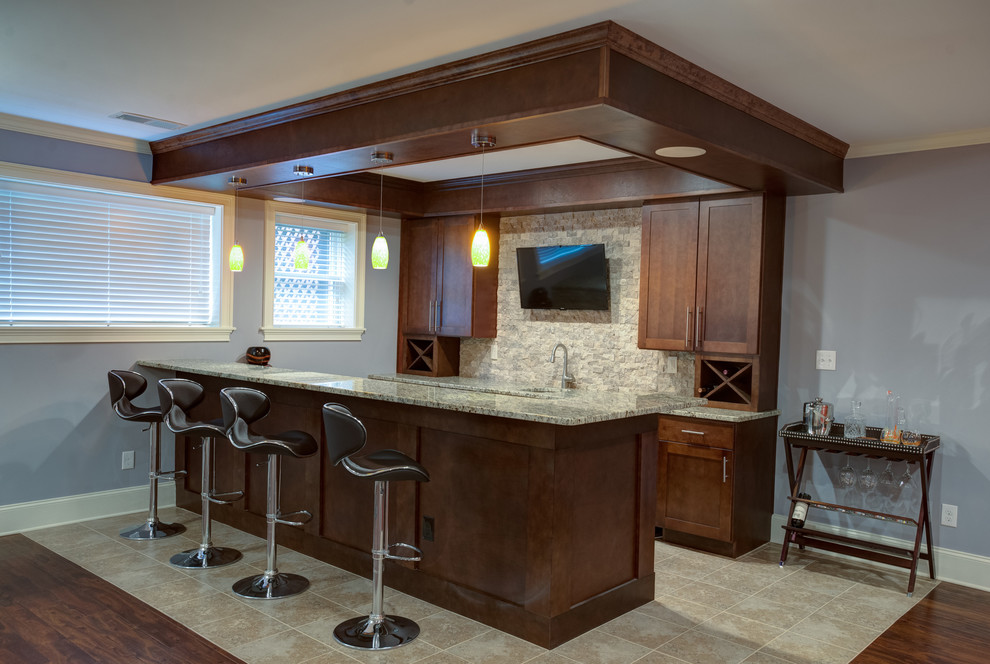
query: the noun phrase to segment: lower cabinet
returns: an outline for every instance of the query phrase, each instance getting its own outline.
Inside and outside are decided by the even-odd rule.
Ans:
[[[657,527],[661,528],[664,541],[733,557],[737,557],[769,541],[773,504],[776,416],[738,422],[725,422],[663,414],[659,420]]]

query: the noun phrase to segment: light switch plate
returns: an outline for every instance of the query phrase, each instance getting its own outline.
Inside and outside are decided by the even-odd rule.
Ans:
[[[123,451],[121,459],[121,470],[133,469],[135,461],[134,460],[134,451],[132,450],[130,451]]]
[[[667,374],[677,374],[677,356],[671,354],[666,357],[665,366],[664,364],[663,372]]]
[[[828,350],[816,350],[816,369],[820,370],[835,371],[836,369],[836,351]]]

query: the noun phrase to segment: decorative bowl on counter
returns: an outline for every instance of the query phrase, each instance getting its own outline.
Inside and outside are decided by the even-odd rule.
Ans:
[[[247,349],[245,356],[248,364],[266,366],[270,362],[271,354],[269,348],[261,346],[252,346]]]

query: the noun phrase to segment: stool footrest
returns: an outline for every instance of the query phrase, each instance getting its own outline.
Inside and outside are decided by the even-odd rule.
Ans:
[[[244,491],[236,491],[221,494],[213,493],[212,492],[208,495],[208,499],[211,503],[218,504],[230,504],[244,497]]]
[[[417,562],[422,560],[423,553],[421,549],[412,545],[404,543],[395,543],[388,546],[387,550],[384,553],[385,558],[393,560],[412,562]],[[414,552],[414,556],[404,556],[393,554],[392,550],[396,548],[401,548],[410,550]]]
[[[158,479],[169,476],[172,476],[173,479],[177,479],[181,477],[185,477],[187,474],[187,470],[170,470],[168,471],[159,471],[152,476],[156,479]]]
[[[295,526],[302,526],[309,522],[313,517],[312,513],[307,510],[301,510],[285,514],[280,513],[276,514],[274,520],[276,524]],[[306,517],[301,520],[289,520],[292,518],[301,516]]]

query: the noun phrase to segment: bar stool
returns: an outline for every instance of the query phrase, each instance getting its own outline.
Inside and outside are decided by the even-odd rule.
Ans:
[[[267,563],[265,573],[238,580],[231,588],[236,595],[251,599],[275,599],[302,593],[309,585],[308,579],[299,575],[278,572],[276,564],[276,524],[302,526],[312,518],[312,514],[305,510],[284,514],[280,512],[279,497],[280,462],[282,456],[301,458],[311,456],[318,451],[318,443],[310,434],[300,431],[287,431],[274,436],[265,436],[251,432],[251,425],[263,418],[270,412],[270,401],[265,393],[242,386],[221,389],[221,404],[226,435],[234,447],[248,453],[267,454]],[[306,517],[298,522],[290,519],[300,516]]]
[[[160,539],[185,532],[185,527],[180,524],[161,523],[158,518],[158,480],[163,477],[180,478],[187,473],[183,470],[161,471],[159,442],[160,438],[160,426],[164,417],[160,406],[150,407],[138,407],[131,402],[144,392],[147,386],[147,381],[141,374],[126,370],[112,370],[107,373],[112,407],[115,413],[124,420],[148,423],[150,432],[150,459],[149,463],[150,497],[149,513],[146,522],[140,525],[120,530],[120,536],[132,540],[147,540]]]
[[[385,615],[383,603],[383,576],[385,559],[416,562],[422,559],[422,551],[415,546],[400,543],[388,544],[387,527],[388,487],[390,481],[429,481],[429,473],[422,465],[399,451],[390,449],[377,451],[358,458],[352,456],[363,448],[367,439],[366,427],[341,404],[328,403],[323,406],[323,417],[329,457],[334,465],[342,463],[345,469],[357,477],[374,481],[374,519],[372,553],[373,569],[372,573],[373,595],[371,614],[353,618],[339,624],[334,630],[334,637],[337,642],[349,647],[366,650],[387,650],[408,644],[420,634],[420,628],[415,622],[404,617]],[[392,550],[398,547],[411,550],[416,555],[402,556],[393,554]]]
[[[238,550],[212,546],[212,523],[210,511],[211,504],[230,504],[243,497],[243,491],[220,494],[216,494],[212,484],[213,438],[226,438],[222,419],[207,421],[197,421],[189,418],[189,411],[204,399],[204,388],[193,380],[177,379],[160,379],[158,386],[161,407],[166,425],[173,433],[201,437],[201,502],[202,540],[199,547],[176,554],[168,561],[174,566],[184,568],[210,568],[224,566],[240,560],[243,555]]]

